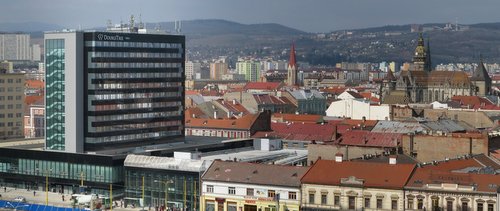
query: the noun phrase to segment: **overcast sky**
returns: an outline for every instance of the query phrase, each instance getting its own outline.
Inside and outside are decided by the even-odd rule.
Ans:
[[[114,23],[118,23],[122,20],[126,21],[131,14],[141,14],[144,22],[203,19],[224,19],[247,24],[252,23],[277,23],[310,32],[326,32],[334,30],[389,25],[415,23],[433,23],[456,22],[463,23],[500,22],[500,0],[495,0],[3,0],[0,9],[0,22],[17,22],[36,21],[57,24],[69,28],[105,26],[106,20],[111,19]]]

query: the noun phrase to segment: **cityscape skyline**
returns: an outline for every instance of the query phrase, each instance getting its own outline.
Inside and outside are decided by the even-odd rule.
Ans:
[[[7,12],[0,14],[0,23],[43,22],[60,25],[67,28],[88,28],[104,26],[109,19],[118,24],[121,20],[126,22],[131,14],[141,15],[144,22],[155,22],[181,20],[210,19],[223,19],[247,24],[260,23],[277,23],[308,32],[322,32],[389,25],[456,22],[463,24],[469,24],[485,22],[495,22],[500,19],[500,14],[495,11],[500,6],[500,2],[489,0],[484,1],[480,4],[463,0],[458,1],[446,0],[437,2],[428,0],[411,2],[391,0],[371,1],[331,1],[321,0],[312,5],[307,2],[279,0],[270,2],[260,0],[248,2],[235,2],[227,0],[201,1],[197,0],[181,1],[164,1],[152,0],[146,4],[130,0],[122,1],[113,0],[105,1],[93,0],[82,2],[70,2],[59,0],[53,0],[51,4],[44,4],[31,0],[4,2],[2,6]],[[240,11],[256,11],[251,13],[244,13]]]

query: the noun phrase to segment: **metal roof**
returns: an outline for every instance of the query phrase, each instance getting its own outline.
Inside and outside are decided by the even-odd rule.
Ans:
[[[149,156],[129,154],[126,158],[124,162],[124,166],[127,167],[145,168],[167,170],[172,170],[194,172],[202,172],[206,170],[210,165],[212,161],[196,160],[186,159],[182,159],[167,157],[163,157]]]

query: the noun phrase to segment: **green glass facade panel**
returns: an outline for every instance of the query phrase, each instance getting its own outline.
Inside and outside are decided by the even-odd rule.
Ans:
[[[64,92],[65,88],[65,44],[64,39],[47,39],[45,45],[45,50],[46,92],[46,148],[49,150],[65,150],[65,96]]]

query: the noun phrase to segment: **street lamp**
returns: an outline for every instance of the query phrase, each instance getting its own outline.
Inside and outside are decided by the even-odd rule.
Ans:
[[[46,188],[45,186],[46,192],[46,205],[48,205],[48,198],[49,200],[48,193],[48,187],[49,189],[48,181],[49,171],[52,172],[52,169],[47,169],[46,172]]]
[[[165,186],[165,207],[168,211],[168,184],[172,184],[174,183],[173,180],[162,181],[160,180],[154,180],[154,182],[159,183],[163,183]]]

